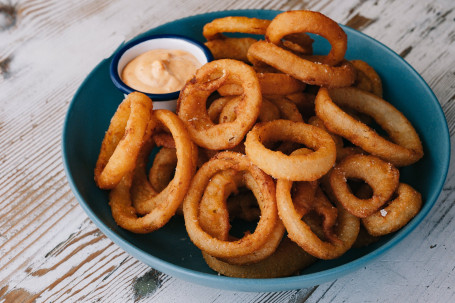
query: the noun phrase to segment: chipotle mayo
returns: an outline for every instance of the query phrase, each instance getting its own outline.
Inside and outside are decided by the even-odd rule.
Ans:
[[[153,93],[158,94],[174,92],[180,90],[202,64],[194,56],[188,52],[181,50],[154,49],[146,52],[138,56],[129,62],[124,68],[121,74],[122,80],[133,89],[147,93]]]

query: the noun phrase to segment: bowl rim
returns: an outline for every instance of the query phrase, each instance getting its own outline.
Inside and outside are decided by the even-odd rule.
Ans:
[[[174,34],[156,34],[152,35],[141,36],[133,39],[123,44],[115,51],[110,64],[109,69],[111,80],[118,89],[125,94],[130,94],[136,90],[125,84],[118,74],[117,67],[122,56],[130,49],[135,46],[150,40],[161,39],[169,39],[182,40],[201,49],[205,56],[208,62],[213,61],[213,56],[209,48],[202,43],[192,38],[186,36]],[[154,101],[169,101],[179,98],[180,90],[174,92],[162,94],[148,93],[143,92]]]
[[[437,114],[442,118],[445,125],[441,130],[441,138],[446,138],[447,145],[444,154],[444,158],[439,159],[445,164],[441,168],[442,173],[436,183],[435,190],[428,198],[424,206],[416,217],[412,221],[412,225],[395,232],[394,236],[384,244],[363,256],[354,260],[336,267],[315,273],[305,274],[305,280],[302,275],[269,279],[246,279],[221,276],[205,273],[191,269],[182,267],[161,259],[150,254],[130,242],[125,238],[109,228],[96,214],[81,194],[80,189],[76,187],[67,157],[66,135],[70,113],[77,95],[93,73],[104,63],[103,59],[83,81],[74,95],[70,103],[63,126],[63,131],[61,144],[64,170],[67,177],[70,188],[84,211],[96,226],[111,240],[132,256],[147,265],[168,275],[203,286],[233,291],[260,292],[293,290],[305,287],[310,287],[336,279],[357,270],[362,266],[382,255],[404,239],[409,234],[414,231],[428,214],[438,200],[446,180],[450,165],[451,153],[450,135],[446,119],[440,103],[431,88],[419,73],[404,59],[388,46],[368,35],[345,25],[340,24],[344,31],[349,31],[351,35],[359,35],[375,44],[394,56],[398,57],[407,70],[414,74],[420,85],[424,86],[432,101],[436,101],[435,109]],[[198,14],[170,21],[168,23],[187,20],[200,16],[217,16],[221,13],[240,14],[251,14],[259,11],[267,13],[279,13],[279,10],[240,9],[236,10],[217,11]],[[147,33],[139,34],[138,38]],[[149,31],[161,26],[147,30]]]

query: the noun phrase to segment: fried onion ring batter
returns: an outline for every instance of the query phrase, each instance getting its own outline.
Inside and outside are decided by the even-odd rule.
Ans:
[[[360,223],[359,219],[344,210],[342,206],[338,206],[338,212],[336,236],[340,241],[323,241],[313,232],[308,224],[301,220],[302,215],[295,208],[291,195],[291,190],[293,182],[282,179],[277,180],[277,202],[279,214],[286,228],[289,237],[307,252],[316,257],[322,259],[333,259],[339,257],[352,247],[359,233]],[[327,200],[327,198],[320,189],[316,191],[315,199]],[[331,203],[328,201],[323,201],[324,204]]]
[[[346,60],[342,61],[339,66],[332,66],[325,64],[316,63],[298,56],[272,43],[264,41],[259,41],[250,46],[248,53],[248,58],[255,66],[264,63],[305,83],[312,85],[316,85],[333,88],[336,87],[344,87],[349,86],[354,83],[356,74],[354,68],[350,62]]]
[[[350,87],[327,90],[329,89],[321,88],[318,93],[315,102],[315,109],[317,116],[323,120],[325,125],[329,131],[344,137],[370,154],[375,155],[397,166],[404,166],[412,164],[419,160],[423,155],[423,148],[419,137],[413,126],[404,115],[389,103],[373,94],[354,88]],[[372,117],[389,135],[390,140],[385,139],[369,126],[355,119],[342,110],[339,106],[345,106]]]
[[[420,193],[407,184],[400,183],[397,190],[397,197],[388,203],[388,205],[384,208],[363,219],[362,222],[369,234],[375,236],[382,236],[396,231],[404,226],[420,211],[422,204],[422,198]]]
[[[122,177],[134,169],[137,156],[142,145],[143,138],[149,124],[153,106],[151,100],[144,94],[137,92],[133,92],[126,97],[124,101],[120,104],[116,112],[112,118],[111,122],[102,142],[101,148],[96,165],[94,173],[97,186],[103,189],[112,189],[121,181]]]
[[[157,194],[148,181],[145,166],[149,150],[153,147],[153,141],[149,140],[144,146],[138,161],[134,174],[132,172],[124,177],[120,183],[110,193],[110,199],[109,203],[114,219],[119,226],[130,231],[138,233],[148,233],[160,228],[169,221],[183,201],[195,170],[197,156],[196,149],[191,141],[182,121],[173,113],[167,110],[157,110],[153,112],[153,117],[169,129],[174,138],[176,147],[177,159],[177,166],[175,175],[173,179],[161,193]],[[145,216],[138,216],[142,214]]]
[[[359,154],[348,156],[342,161],[334,167],[329,176],[331,189],[338,202],[342,204],[347,211],[360,218],[364,218],[374,213],[383,205],[387,202],[395,191],[399,183],[399,171],[392,165],[374,156],[363,155]],[[349,178],[364,180],[373,190],[372,198],[364,199],[357,198],[352,192],[347,182]]]
[[[317,34],[327,39],[332,47],[328,55],[320,58],[319,62],[326,65],[334,66],[340,63],[344,58],[345,53],[347,49],[347,36],[340,26],[336,22],[319,12],[301,10],[299,11],[289,11],[278,14],[271,22],[266,31],[266,39],[270,42],[276,45],[279,45],[284,37],[291,34],[305,33],[306,32]]]
[[[194,177],[187,195],[184,201],[183,208],[186,228],[189,236],[193,243],[202,250],[215,257],[221,258],[232,257],[238,257],[250,254],[264,246],[278,221],[275,196],[275,186],[273,180],[254,165],[250,161],[245,155],[232,152],[221,152],[207,162],[199,169]],[[205,189],[211,178],[217,173],[229,169],[234,169],[238,171],[247,171],[255,181],[254,183],[258,188],[252,191],[261,193],[256,197],[261,211],[261,216],[255,231],[236,241],[227,241],[218,239],[212,236],[202,229],[199,220],[199,206]]]
[[[248,133],[245,143],[245,151],[251,161],[267,173],[275,178],[297,181],[310,181],[317,180],[329,171],[335,163],[336,155],[336,147],[334,142],[327,132],[317,127],[301,122],[295,122],[287,120],[277,120],[268,122],[256,124],[252,130]],[[304,144],[315,151],[309,154],[303,155],[294,155],[288,156],[279,151],[274,151],[265,147],[269,142],[288,141]]]
[[[246,64],[239,61],[227,59],[222,59],[205,64],[202,68],[197,71],[195,77],[187,83],[181,91],[177,106],[177,111],[178,115],[183,121],[188,129],[191,137],[197,145],[209,149],[218,150],[231,148],[239,144],[254,124],[259,115],[262,102],[262,96],[260,90],[259,82],[254,69]],[[208,115],[206,108],[206,102],[211,93],[223,85],[233,83],[242,85],[243,89],[242,99],[238,106],[238,114],[235,120],[229,123],[215,124]]]

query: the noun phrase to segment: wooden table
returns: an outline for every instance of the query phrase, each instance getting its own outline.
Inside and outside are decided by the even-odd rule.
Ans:
[[[453,0],[414,1],[383,0],[371,1],[334,1],[328,0],[286,1],[238,0],[234,1],[184,0],[151,1],[103,0],[98,1],[78,0],[62,1],[52,0],[0,0],[0,7],[0,292],[0,302],[132,302],[343,302],[396,302],[397,298],[410,302],[455,302],[455,245],[454,170],[450,169],[444,189],[432,211],[415,231],[397,246],[360,270],[334,281],[306,289],[269,293],[252,293],[217,290],[186,282],[160,273],[131,257],[102,234],[88,218],[72,194],[64,173],[61,154],[61,140],[63,121],[71,99],[83,80],[99,61],[111,54],[120,43],[158,25],[183,17],[212,11],[232,9],[271,9],[284,10],[307,9],[320,11],[338,22],[362,31],[387,45],[404,58],[422,75],[437,96],[446,115],[452,138],[455,132],[455,4]]]

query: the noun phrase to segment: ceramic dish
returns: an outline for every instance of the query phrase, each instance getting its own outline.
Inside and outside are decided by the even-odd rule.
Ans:
[[[165,34],[159,35],[142,36],[140,39],[136,39],[121,46],[113,55],[110,66],[110,76],[115,86],[126,95],[134,91],[133,89],[124,83],[120,76],[123,69],[132,59],[147,51],[155,49],[175,49],[187,51],[191,54],[202,64],[212,61],[213,57],[209,49],[203,43],[187,37],[179,35],[174,35]],[[176,104],[180,91],[174,91],[174,92],[158,94],[156,93],[146,93],[154,102],[154,109],[167,109],[175,112]]]
[[[210,287],[240,291],[278,291],[302,288],[312,286],[333,280],[362,267],[394,246],[406,237],[424,218],[437,200],[445,180],[449,165],[450,151],[449,135],[446,121],[439,103],[430,88],[414,69],[395,53],[385,46],[370,37],[349,28],[343,27],[348,36],[348,48],[346,59],[362,59],[369,63],[383,79],[384,97],[406,115],[419,133],[423,143],[425,155],[423,159],[416,164],[402,169],[402,180],[410,184],[422,193],[424,204],[419,214],[402,229],[365,248],[351,250],[336,260],[318,262],[295,276],[272,279],[243,279],[220,276],[206,265],[199,251],[188,238],[182,218],[177,216],[170,221],[164,228],[147,235],[140,235],[131,233],[118,227],[111,216],[107,192],[98,189],[93,180],[93,171],[99,151],[101,142],[110,120],[123,96],[112,83],[109,76],[109,65],[112,57],[102,61],[90,74],[82,84],[75,95],[68,110],[63,132],[62,144],[64,165],[70,187],[80,204],[90,218],[104,234],[135,258],[160,271],[178,278]],[[272,19],[279,11],[239,10],[208,13],[174,21],[155,28],[137,37],[139,40],[143,35],[160,34],[181,34],[203,42],[202,29],[203,25],[216,18],[232,15],[240,15],[268,19]],[[328,51],[329,44],[316,37],[315,53]]]

